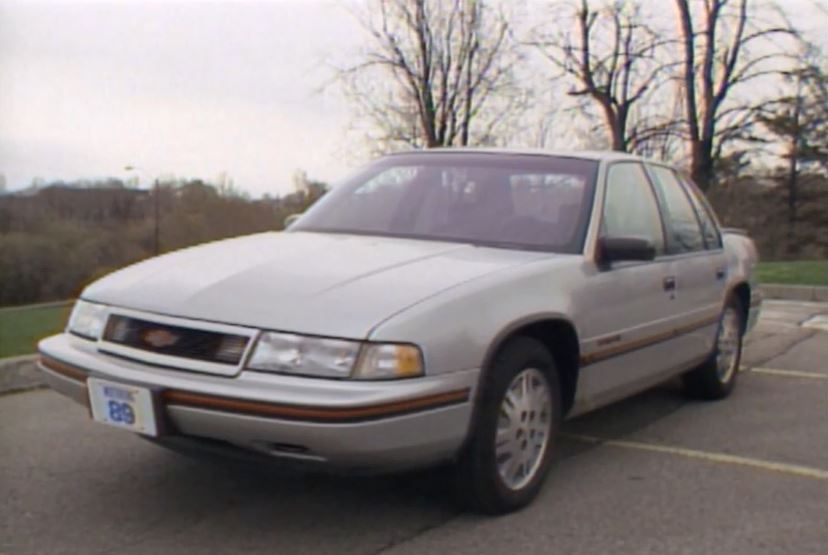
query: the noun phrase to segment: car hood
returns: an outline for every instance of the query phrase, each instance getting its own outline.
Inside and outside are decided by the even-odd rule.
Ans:
[[[120,270],[90,285],[81,295],[85,299],[121,307],[168,315],[235,324],[260,328],[339,337],[366,338],[377,324],[428,297],[488,274],[552,256],[546,253],[500,249],[445,242],[305,232],[271,232],[211,243],[160,256]]]

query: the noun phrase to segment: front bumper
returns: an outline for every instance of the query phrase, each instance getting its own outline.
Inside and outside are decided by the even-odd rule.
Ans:
[[[86,379],[91,376],[147,387],[152,390],[163,434],[167,436],[188,436],[218,440],[262,453],[345,468],[382,470],[421,466],[452,458],[460,448],[468,432],[478,371],[472,370],[398,381],[366,382],[317,379],[243,371],[237,376],[227,377],[156,367],[100,353],[92,342],[63,334],[44,339],[39,346],[41,357],[39,366],[51,388],[88,406]]]

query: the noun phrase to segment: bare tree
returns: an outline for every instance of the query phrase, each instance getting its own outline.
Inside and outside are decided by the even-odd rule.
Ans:
[[[733,91],[763,77],[778,74],[781,59],[787,56],[784,49],[771,40],[776,36],[793,34],[789,26],[764,23],[756,14],[749,11],[749,0],[697,0],[698,9],[692,9],[690,0],[675,0],[679,22],[683,54],[683,67],[681,75],[685,105],[686,131],[689,143],[692,177],[705,190],[713,181],[717,162],[722,159],[725,146],[734,141],[749,138],[761,102],[748,102],[736,99]]]
[[[520,99],[512,78],[512,69],[519,55],[510,38],[508,20],[481,0],[376,0],[360,20],[372,40],[361,62],[338,71],[347,96],[356,107],[359,116],[368,120],[377,136],[373,137],[383,150],[398,146],[429,147],[491,143],[496,130],[512,113]]]
[[[794,246],[794,230],[797,220],[800,181],[805,172],[819,173],[828,171],[828,72],[824,66],[824,57],[817,50],[803,55],[801,64],[785,74],[787,90],[776,99],[764,106],[758,118],[764,129],[768,131],[770,138],[762,137],[762,143],[782,146],[780,155],[785,164],[785,179],[788,191],[788,221],[789,245]]]
[[[588,0],[580,0],[579,4],[567,6],[573,11],[563,18],[557,17],[567,27],[550,36],[544,29],[532,43],[562,72],[562,76],[572,83],[568,93],[573,96],[587,98],[599,107],[613,150],[622,151],[656,150],[651,143],[658,142],[664,143],[668,137],[674,137],[676,132],[676,119],[664,116],[665,110],[646,109],[648,104],[653,105],[652,95],[668,80],[671,63],[667,46],[673,39],[663,37],[646,23],[637,3],[616,1],[593,7]]]

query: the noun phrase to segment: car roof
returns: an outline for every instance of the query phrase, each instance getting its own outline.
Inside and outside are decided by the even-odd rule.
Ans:
[[[531,148],[501,148],[479,147],[438,147],[427,149],[415,149],[396,152],[391,155],[406,154],[429,154],[452,153],[526,155],[576,158],[599,161],[631,160],[656,163],[661,164],[661,162],[647,159],[643,157],[623,152],[613,151],[587,150],[558,150]]]

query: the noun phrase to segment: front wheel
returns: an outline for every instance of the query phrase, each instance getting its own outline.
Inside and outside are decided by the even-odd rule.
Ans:
[[[740,364],[742,349],[742,339],[744,330],[743,313],[740,301],[736,297],[731,297],[726,304],[720,319],[714,350],[709,359],[701,365],[683,376],[683,381],[686,391],[692,396],[699,398],[712,400],[721,399],[729,395],[734,388]]]
[[[561,400],[558,376],[553,357],[541,343],[531,338],[520,337],[512,340],[501,349],[487,373],[470,439],[457,466],[457,481],[463,501],[474,510],[490,514],[499,514],[516,510],[531,502],[538,493],[549,468],[554,440],[561,422]]]

